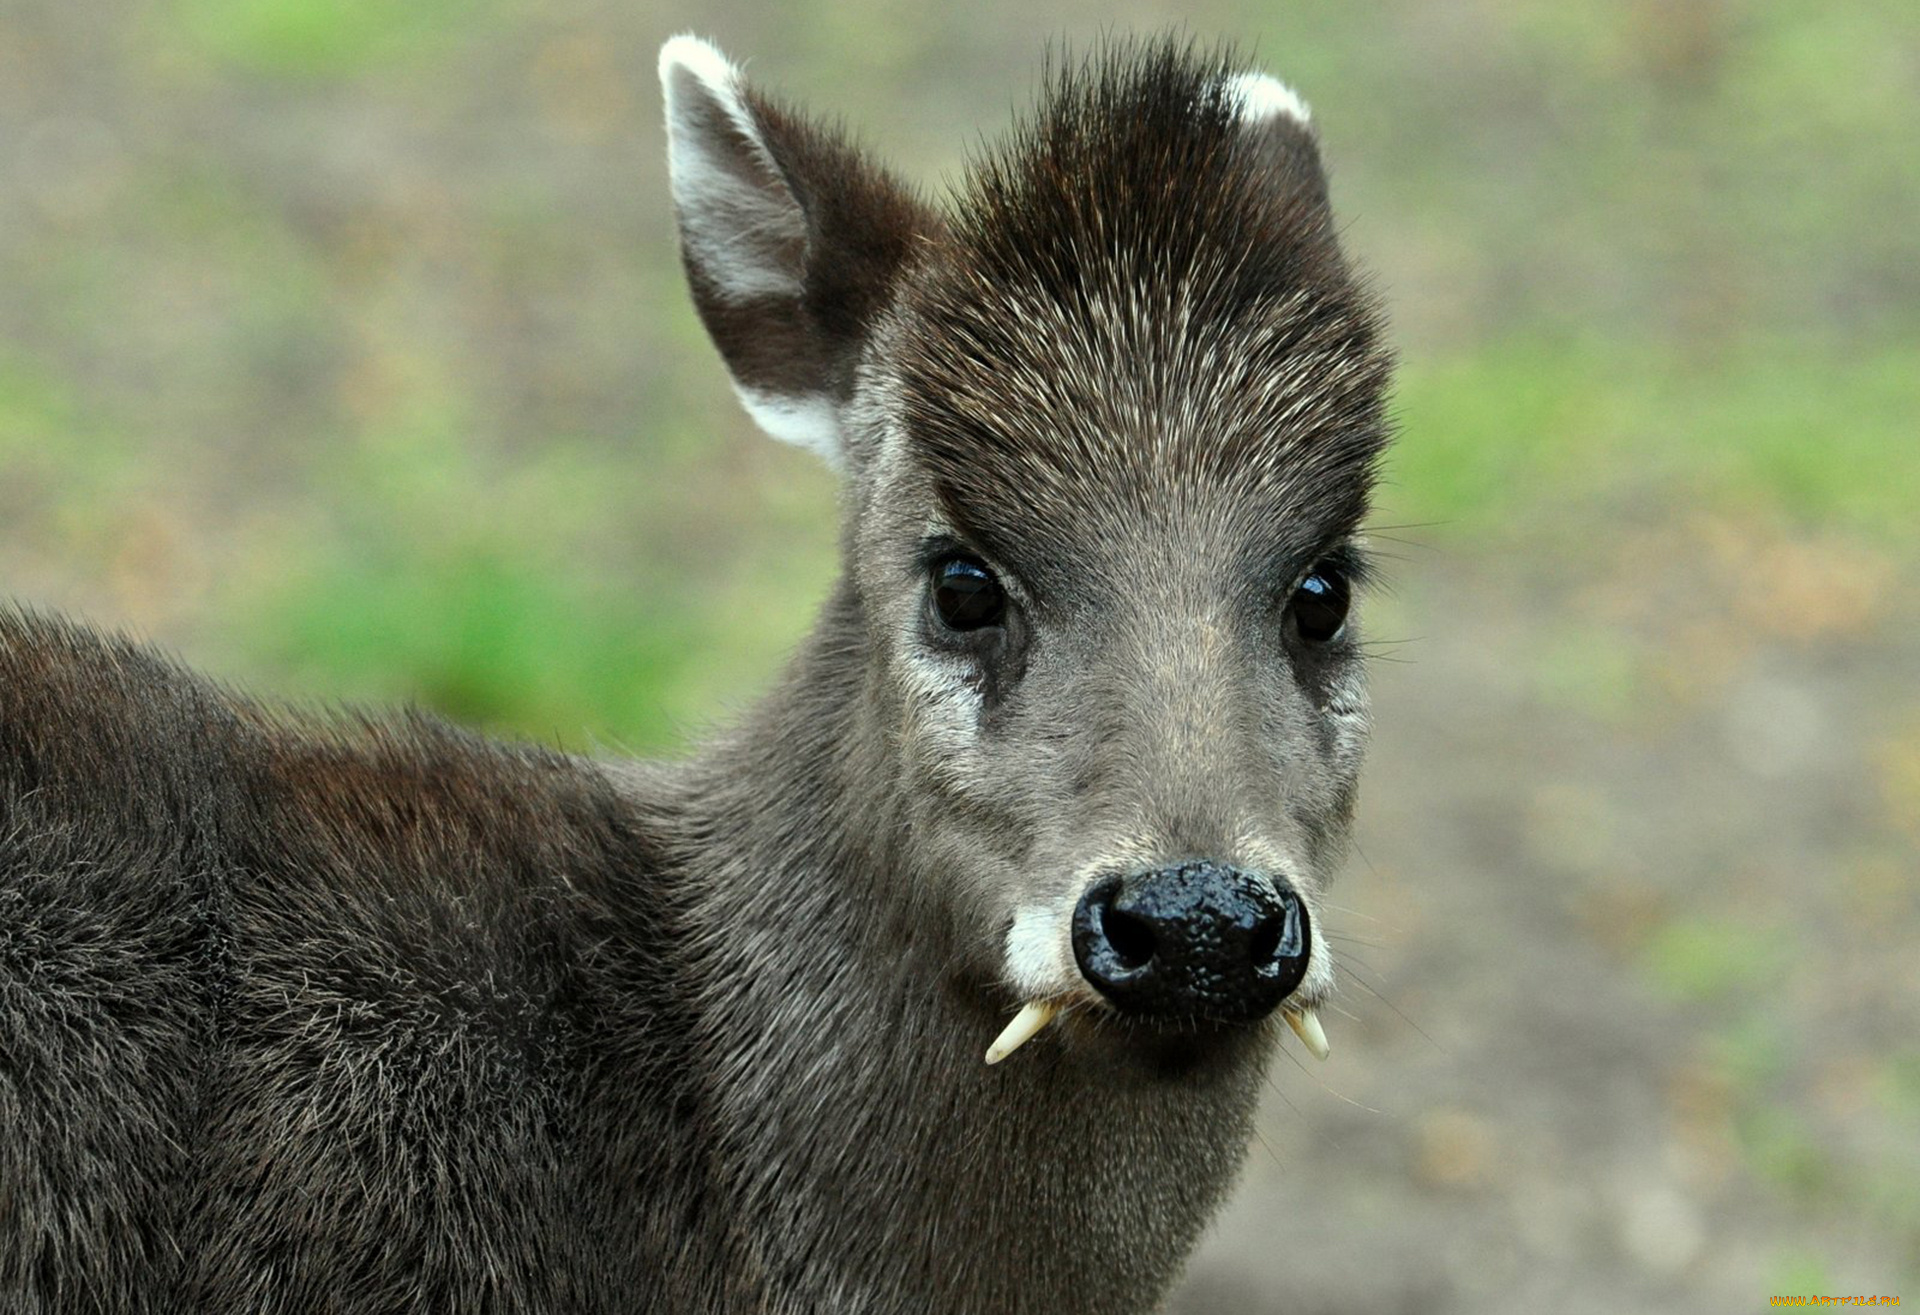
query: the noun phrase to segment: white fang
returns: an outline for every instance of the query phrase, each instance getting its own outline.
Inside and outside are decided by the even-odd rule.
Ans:
[[[1330,1050],[1325,1033],[1313,1009],[1283,1010],[1283,1017],[1307,1049],[1320,1061],[1329,1057]]]
[[[1016,1051],[1047,1025],[1058,1011],[1057,1003],[1049,1001],[1034,1001],[1026,1004],[989,1047],[984,1060],[989,1065],[996,1064]]]

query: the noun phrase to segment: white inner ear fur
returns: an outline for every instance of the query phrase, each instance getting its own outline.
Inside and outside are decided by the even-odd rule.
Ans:
[[[1311,111],[1306,102],[1290,87],[1269,75],[1258,72],[1245,72],[1227,79],[1226,92],[1237,103],[1239,120],[1244,124],[1253,125],[1266,122],[1283,114],[1303,126],[1311,123]]]
[[[671,38],[660,51],[659,70],[665,99],[671,188],[689,253],[721,299],[737,303],[767,296],[800,296],[804,270],[782,263],[777,256],[805,236],[805,217],[762,139],[758,125],[738,91],[739,72],[714,46],[691,35]],[[737,135],[714,131],[716,116],[731,125]]]

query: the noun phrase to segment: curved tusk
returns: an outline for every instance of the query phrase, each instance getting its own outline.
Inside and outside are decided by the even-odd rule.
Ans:
[[[1031,1001],[1026,1003],[985,1052],[985,1061],[989,1066],[1000,1062],[1022,1046],[1047,1025],[1058,1011],[1058,1004],[1050,1001]]]
[[[1313,1008],[1283,1010],[1283,1017],[1308,1050],[1320,1061],[1328,1058],[1330,1050],[1325,1033]]]

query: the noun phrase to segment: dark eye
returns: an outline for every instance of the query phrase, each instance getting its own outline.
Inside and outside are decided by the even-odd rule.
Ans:
[[[1322,643],[1336,638],[1343,630],[1350,606],[1350,587],[1346,575],[1338,568],[1328,563],[1321,563],[1298,586],[1289,603],[1289,611],[1301,637],[1309,642]]]
[[[961,631],[973,630],[999,624],[1005,615],[1006,596],[992,573],[979,563],[963,557],[945,560],[934,568],[932,584],[932,600],[940,619],[950,628]]]

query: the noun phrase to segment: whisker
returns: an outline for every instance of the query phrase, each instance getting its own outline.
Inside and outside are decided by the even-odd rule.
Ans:
[[[1439,1053],[1446,1053],[1445,1049],[1411,1017],[1374,984],[1367,980],[1367,976],[1349,960],[1342,959],[1341,964],[1349,978],[1392,1011],[1410,1028],[1417,1033]]]

